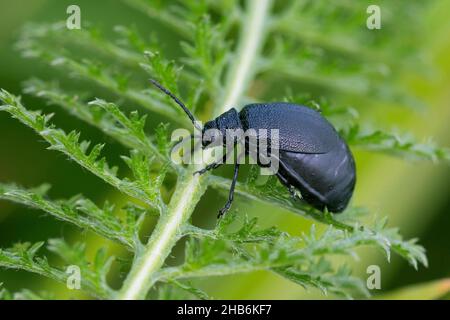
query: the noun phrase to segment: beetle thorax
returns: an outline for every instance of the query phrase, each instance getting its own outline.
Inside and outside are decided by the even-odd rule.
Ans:
[[[242,129],[242,125],[237,110],[232,108],[219,116],[213,120],[206,122],[203,128],[203,146],[207,146],[212,143],[211,138],[210,140],[212,130],[216,130],[220,131],[223,142],[224,144],[228,130]]]

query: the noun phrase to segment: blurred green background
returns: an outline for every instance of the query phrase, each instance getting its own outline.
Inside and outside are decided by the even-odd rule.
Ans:
[[[450,277],[450,203],[449,199],[450,181],[450,167],[446,164],[434,164],[426,162],[406,162],[400,159],[367,152],[355,152],[358,169],[358,183],[353,202],[357,205],[365,205],[380,216],[389,215],[389,225],[399,227],[406,238],[418,237],[427,250],[430,265],[428,269],[420,268],[418,272],[396,257],[388,264],[382,254],[372,249],[361,249],[359,261],[350,261],[356,273],[365,279],[367,265],[379,264],[382,271],[382,290],[375,295],[407,286]],[[360,112],[386,128],[394,128],[413,133],[420,139],[433,138],[440,146],[449,146],[450,92],[450,1],[435,1],[431,7],[422,13],[429,37],[417,47],[417,54],[425,54],[431,61],[436,73],[431,80],[426,82],[408,78],[407,70],[403,77],[428,107],[424,110],[415,111],[405,108],[390,113],[387,106]],[[0,181],[17,183],[29,187],[48,182],[53,185],[51,193],[52,197],[68,197],[80,192],[100,202],[113,196],[109,187],[58,153],[45,150],[46,145],[31,131],[4,113],[0,113]],[[37,61],[23,59],[13,47],[21,27],[29,21],[53,22],[66,20],[66,8],[74,1],[52,0],[0,0],[0,87],[17,94],[21,93],[21,82],[33,76],[49,79],[60,79],[60,73]],[[32,242],[63,236],[72,240],[79,238],[95,243],[100,240],[86,233],[79,233],[71,227],[30,209],[0,201],[0,247],[8,247],[19,240]],[[211,279],[201,285],[213,296],[219,298],[272,298],[281,299],[324,298],[320,293],[304,289],[266,272],[253,274]],[[114,25],[137,25],[144,34],[148,30],[156,33],[171,58],[182,55],[176,36],[141,14],[114,0],[91,1],[75,1],[82,9],[82,20],[91,22],[105,31],[111,30]],[[236,206],[241,211],[260,218],[261,224],[275,225],[295,235],[310,227],[311,222],[287,212],[261,204],[244,202],[238,197]],[[13,291],[25,288],[36,290],[58,291],[57,298],[81,297],[48,280],[23,272],[0,270],[0,282]],[[223,200],[223,196],[209,190],[194,216],[195,223],[205,226],[214,226],[216,208]],[[110,142],[102,134],[56,108],[58,124],[67,129],[77,129],[94,140]],[[53,109],[30,97],[24,97],[27,107]],[[120,151],[120,147],[113,145],[106,151],[113,155]],[[415,36],[406,32],[405,39]]]

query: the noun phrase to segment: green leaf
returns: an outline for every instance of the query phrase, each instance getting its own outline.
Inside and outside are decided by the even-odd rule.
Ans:
[[[101,150],[104,145],[99,144],[93,147],[90,152],[86,152],[87,142],[79,142],[80,134],[74,131],[67,134],[62,130],[56,128],[48,123],[49,117],[41,114],[40,112],[27,110],[21,103],[19,98],[3,90],[0,93],[0,100],[6,103],[1,110],[6,111],[23,123],[33,129],[45,139],[50,145],[49,149],[56,150],[65,154],[80,165],[122,192],[151,206],[163,210],[164,208],[163,203],[149,198],[146,190],[141,189],[138,182],[119,179],[116,174],[118,168],[109,166],[104,158],[99,158]]]
[[[106,297],[114,295],[113,291],[109,286],[107,282],[107,276],[114,260],[114,256],[107,256],[104,248],[99,249],[96,254],[93,262],[88,261],[86,257],[86,245],[83,243],[75,243],[74,245],[70,245],[65,241],[61,239],[50,239],[48,242],[48,250],[56,254],[63,259],[66,264],[76,266],[80,268],[81,278],[83,281],[89,283],[90,286],[94,286],[98,292],[102,292],[102,295]]]
[[[54,201],[48,200],[45,194],[33,191],[37,189],[26,190],[15,185],[0,184],[0,198],[41,210],[60,220],[70,223],[83,229],[88,229],[105,237],[119,242],[131,248],[136,246],[132,239],[133,233],[129,230],[125,230],[120,220],[113,215],[111,211],[103,210],[99,208],[91,201],[81,196],[76,196],[71,199]]]
[[[370,131],[361,129],[359,125],[355,124],[352,127],[343,132],[343,136],[350,144],[370,150],[379,152],[383,152],[399,156],[405,159],[422,160],[431,160],[436,162],[440,160],[450,161],[450,149],[437,147],[433,142],[423,143],[416,142],[414,138],[385,132],[380,130]]]
[[[67,281],[68,275],[62,268],[51,267],[45,257],[37,257],[36,253],[43,245],[43,241],[32,245],[29,243],[16,243],[13,248],[0,250],[0,267],[18,270],[22,270],[38,274],[55,280],[64,283]],[[81,287],[83,290],[96,297],[104,298],[112,295],[112,290],[106,287],[99,285],[90,274],[86,274],[82,274],[81,281]],[[76,260],[77,264],[81,262],[80,260]]]

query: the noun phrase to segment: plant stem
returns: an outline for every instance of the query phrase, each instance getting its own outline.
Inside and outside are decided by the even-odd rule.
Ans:
[[[193,170],[189,170],[180,179],[175,192],[170,202],[167,213],[161,217],[148,243],[142,253],[138,252],[130,272],[117,296],[120,299],[143,299],[156,280],[156,275],[179,238],[179,232],[191,215],[197,203],[207,187],[207,181],[201,176],[192,174]],[[237,54],[230,69],[225,89],[223,103],[217,113],[223,113],[229,108],[238,104],[255,73],[254,64],[258,57],[260,49],[264,40],[265,28],[272,0],[251,0],[248,5],[246,17],[243,21]],[[207,158],[211,158],[211,153],[205,152]]]
[[[206,183],[199,183],[202,178],[198,175],[193,175],[191,171],[187,171],[178,184],[175,192],[168,207],[168,212],[161,217],[145,249],[141,254],[137,253],[132,268],[125,281],[123,287],[119,293],[117,298],[127,300],[140,299],[144,299],[148,291],[155,282],[154,275],[161,267],[177,241],[178,240],[181,228],[190,216],[206,187]]]
[[[222,99],[223,103],[217,112],[219,114],[224,112],[232,107],[239,108],[238,104],[255,74],[256,70],[255,62],[259,54],[261,47],[264,42],[266,28],[268,16],[267,14],[270,10],[272,0],[261,0],[263,1],[252,0],[249,5],[247,12],[247,17],[244,18],[243,23],[244,24],[241,30],[241,37],[236,56],[232,58],[234,62],[230,69],[227,79],[227,84]]]

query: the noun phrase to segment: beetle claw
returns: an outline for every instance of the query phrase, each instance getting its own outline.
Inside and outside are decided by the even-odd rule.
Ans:
[[[302,199],[301,193],[299,196],[298,190],[295,188],[296,187],[290,186],[288,190],[289,190],[291,196],[294,200],[297,199]]]
[[[219,219],[225,214],[227,210],[223,210],[226,208],[223,208],[219,210],[217,217]]]
[[[219,219],[230,209],[231,205],[231,203],[227,202],[223,208],[219,210],[219,212],[217,218]]]

